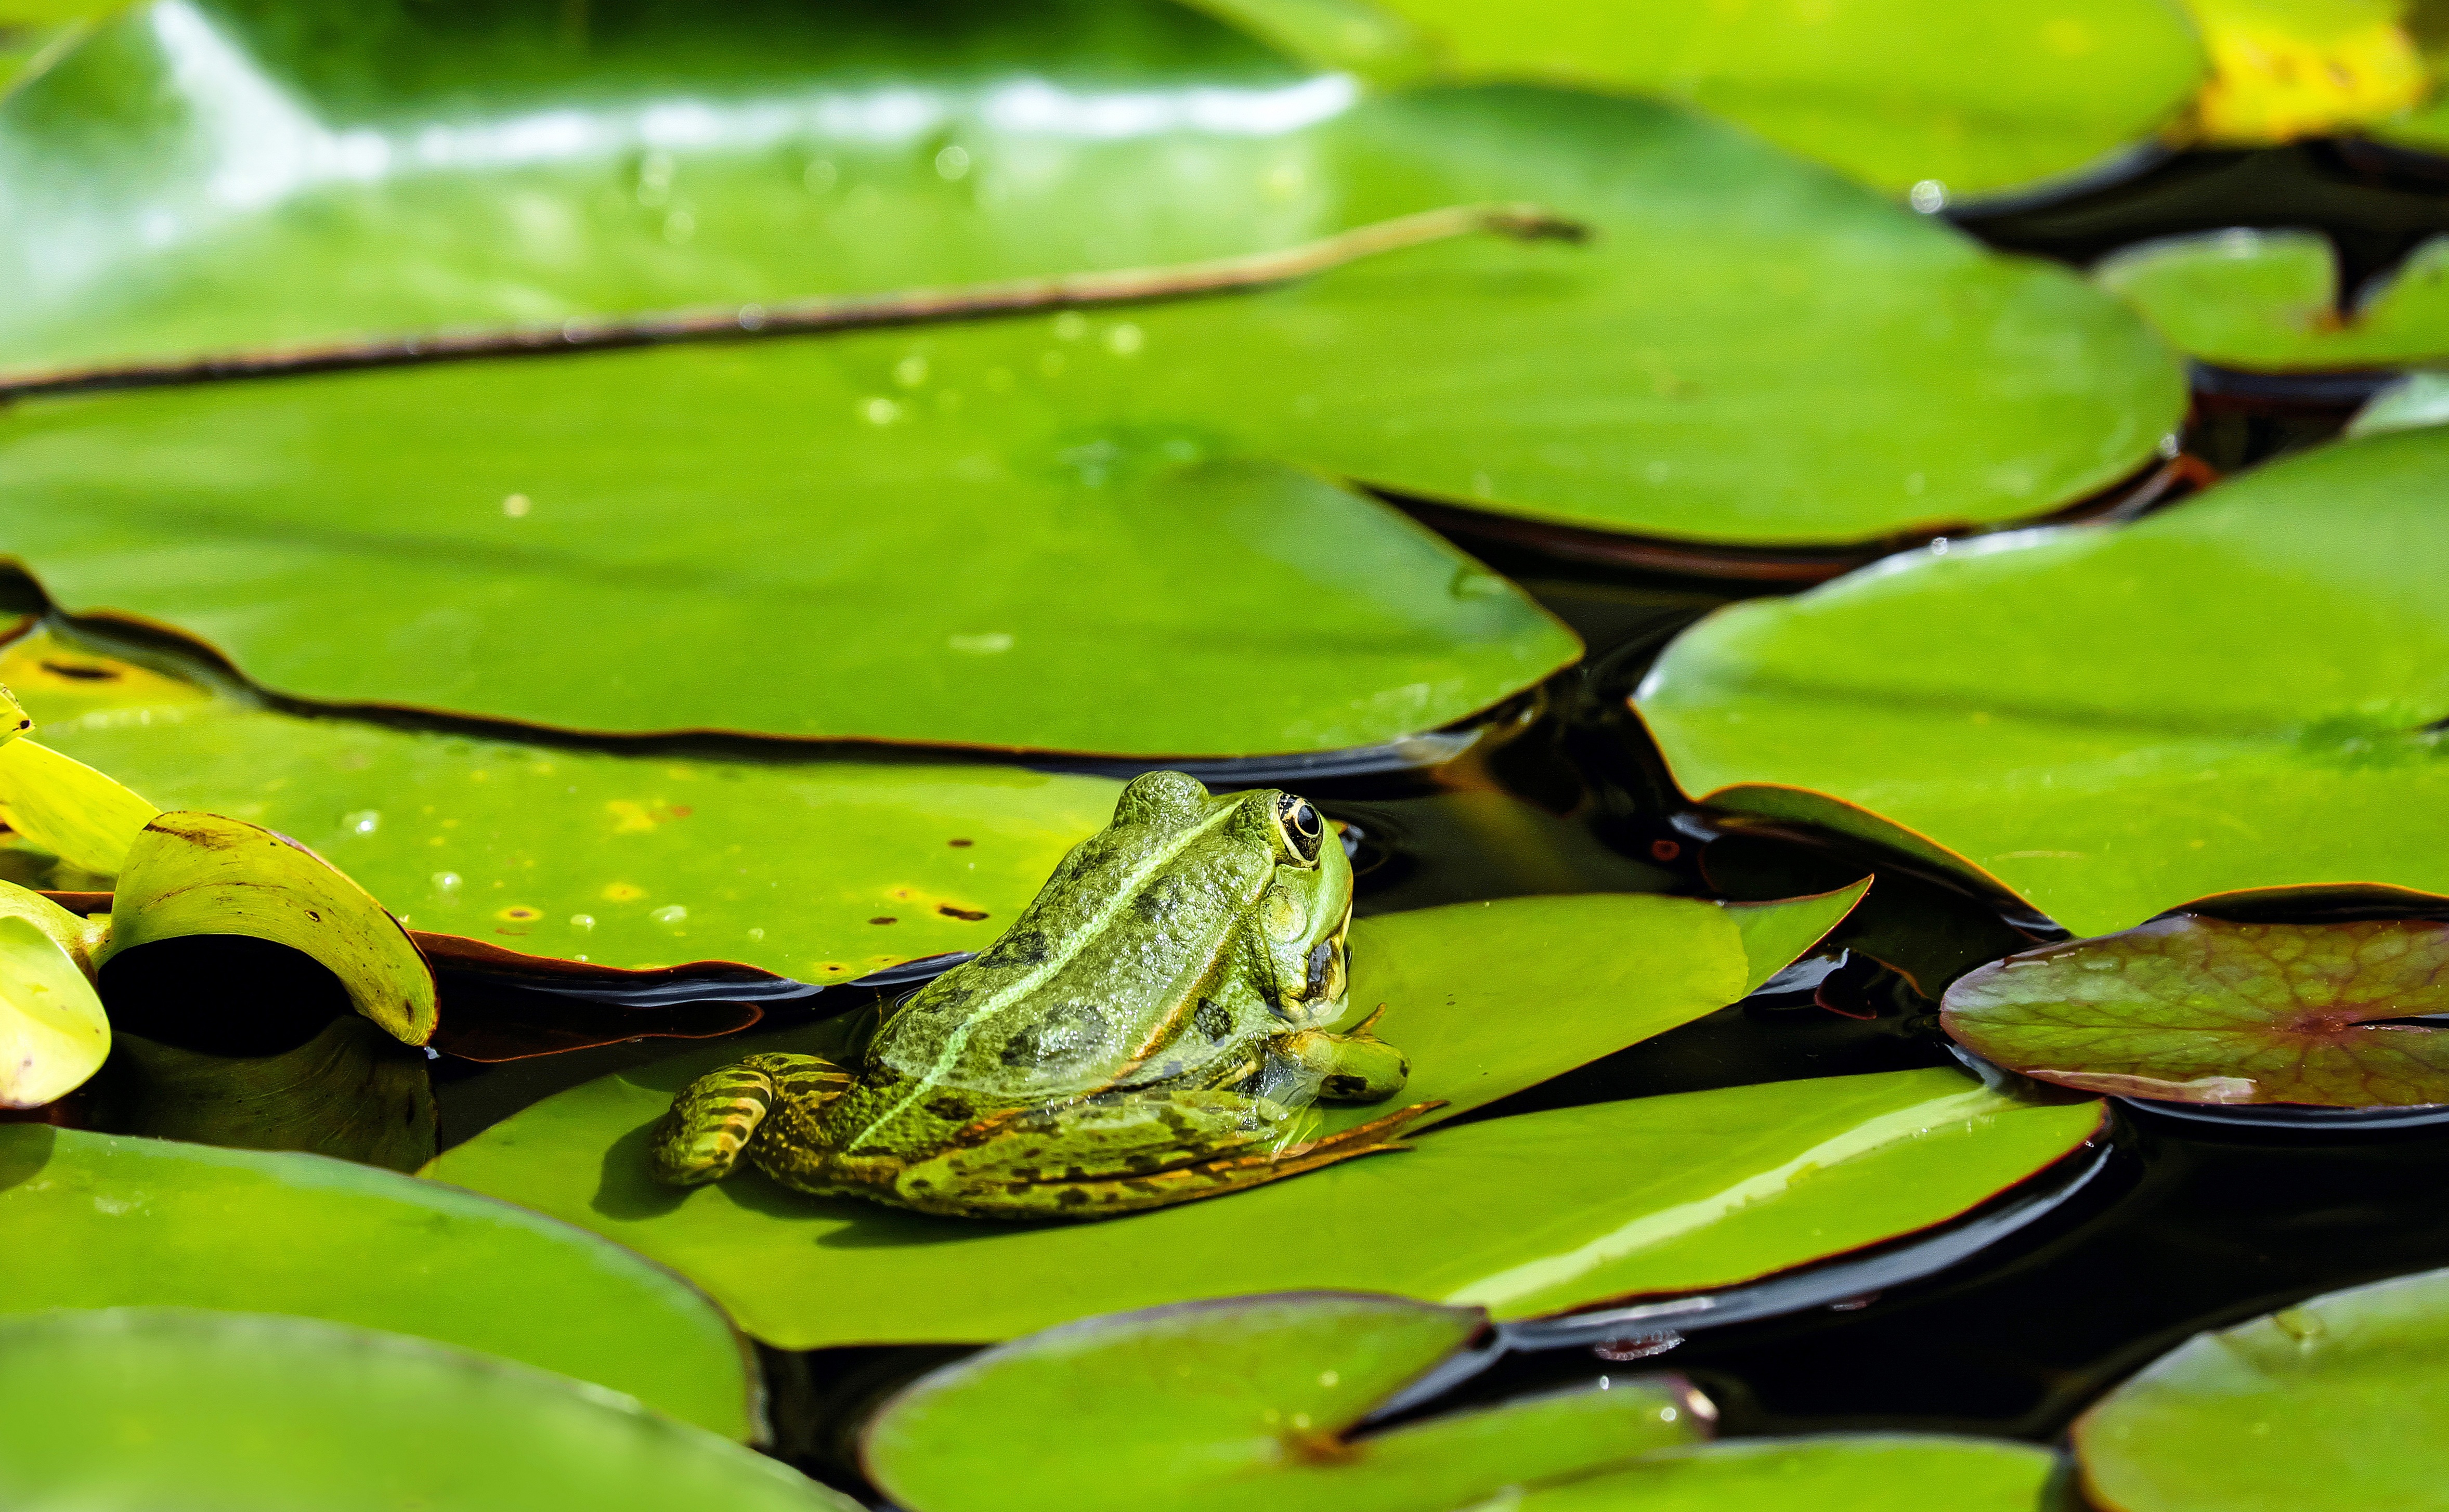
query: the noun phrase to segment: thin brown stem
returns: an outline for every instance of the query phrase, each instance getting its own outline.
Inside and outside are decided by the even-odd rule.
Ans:
[[[575,318],[559,323],[354,342],[300,345],[169,360],[24,372],[0,378],[0,400],[42,395],[302,374],[347,369],[932,323],[1012,314],[1206,296],[1282,284],[1371,257],[1466,235],[1487,233],[1523,241],[1585,241],[1589,228],[1532,205],[1476,204],[1440,208],[1364,225],[1292,248],[1186,263],[954,287],[606,318]]]

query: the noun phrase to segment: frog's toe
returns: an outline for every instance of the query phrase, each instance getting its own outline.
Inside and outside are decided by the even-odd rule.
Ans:
[[[730,1173],[772,1104],[776,1093],[772,1079],[763,1070],[745,1064],[727,1067],[699,1078],[685,1087],[650,1137],[650,1156],[655,1178],[670,1185],[692,1186],[720,1180]]]

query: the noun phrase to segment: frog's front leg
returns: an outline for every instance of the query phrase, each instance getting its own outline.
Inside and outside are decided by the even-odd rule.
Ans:
[[[1313,1029],[1295,1031],[1273,1041],[1272,1049],[1316,1079],[1319,1096],[1326,1100],[1365,1103],[1381,1101],[1400,1092],[1408,1081],[1408,1058],[1398,1050],[1370,1032],[1383,1006],[1348,1032],[1337,1033]]]
[[[649,1139],[656,1178],[673,1185],[699,1185],[726,1177],[776,1109],[800,1131],[813,1130],[823,1107],[848,1090],[853,1078],[839,1068],[818,1056],[793,1054],[761,1054],[701,1076],[684,1088]]]
[[[1408,1148],[1391,1138],[1401,1126],[1437,1104],[1421,1104],[1320,1139],[1277,1149],[1270,1146],[1290,1115],[1268,1099],[1220,1090],[1134,1094],[1017,1115],[988,1128],[980,1136],[907,1169],[896,1183],[895,1199],[918,1211],[992,1217],[1100,1217],[1234,1192],[1352,1157]]]

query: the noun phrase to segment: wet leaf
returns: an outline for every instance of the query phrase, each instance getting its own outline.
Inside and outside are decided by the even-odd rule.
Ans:
[[[239,1151],[25,1124],[0,1124],[0,1220],[12,1241],[0,1249],[0,1314],[60,1308],[159,1307],[284,1312],[407,1333],[533,1365],[634,1396],[658,1410],[738,1439],[750,1432],[749,1385],[743,1349],[718,1309],[680,1279],[588,1234],[504,1204],[392,1173],[310,1154]]]
[[[209,1055],[119,1031],[113,1037],[109,1061],[93,1084],[87,1116],[91,1125],[117,1133],[244,1149],[302,1151],[412,1173],[434,1154],[435,1111],[424,1056],[397,1043],[362,1018],[338,1017],[311,1040],[280,1055],[246,1057]]]
[[[1415,25],[1448,66],[1469,76],[1539,80],[1689,99],[1782,145],[1897,194],[1924,182],[1958,198],[1996,192],[2078,170],[2152,134],[2182,107],[2203,69],[2201,48],[2172,7],[2067,0],[2035,6],[1985,0],[1936,8],[1907,0],[1846,0],[1806,7],[1688,6],[1666,0],[1592,7],[1556,0],[1497,8],[1458,0],[1380,0],[1387,11]]]
[[[1518,1503],[1522,1512],[2043,1512],[2057,1504],[2050,1493],[2057,1457],[2034,1445],[1996,1440],[1894,1434],[1864,1434],[1739,1440],[1652,1454],[1632,1466],[1557,1486],[1534,1488]]]
[[[2100,284],[2133,304],[2179,348],[2205,360],[2247,370],[2293,371],[2399,366],[2449,357],[2449,237],[2421,242],[2385,276],[2364,286],[2349,303],[2339,289],[2335,250],[2326,237],[2309,231],[2230,229],[2147,242],[2106,258],[2094,270]]]
[[[630,1398],[531,1368],[408,1337],[296,1318],[137,1307],[0,1320],[0,1498],[16,1506],[178,1506],[199,1512],[352,1512],[442,1506],[465,1512],[581,1505],[608,1512],[658,1512],[701,1502],[748,1512],[851,1512],[858,1504],[770,1459],[641,1407]]]
[[[332,970],[358,1012],[405,1043],[423,1044],[433,1037],[438,1020],[434,973],[407,933],[366,891],[299,843],[257,825],[212,813],[182,810],[162,813],[146,825],[131,847],[113,894],[110,936],[96,963],[142,944],[197,935],[238,935],[269,940],[300,951]]]
[[[460,935],[521,953],[632,968],[708,959],[740,960],[807,981],[845,980],[913,958],[977,948],[1002,931],[1070,845],[1107,822],[1118,783],[991,766],[905,762],[715,760],[548,747],[282,714],[36,631],[0,650],[0,681],[17,688],[61,748],[144,785],[180,807],[224,813],[294,837],[332,861],[415,929]]]
[[[2086,1091],[2211,1104],[2285,1103],[2344,1107],[2449,1103],[2449,1031],[2399,1021],[2449,1010],[2449,923],[2391,920],[2303,925],[2237,922],[2179,914],[2105,938],[2048,946],[1984,966],[1958,980],[1946,994],[1942,1020],[1951,1036],[1987,1058],[2027,1075]]]
[[[725,1058],[713,1051],[604,1078],[541,1102],[443,1155],[427,1173],[595,1229],[704,1285],[752,1334],[789,1348],[857,1343],[995,1340],[1102,1311],[1287,1288],[1360,1289],[1484,1307],[1499,1317],[1539,1316],[1630,1296],[1713,1289],[1915,1231],[1950,1219],[2078,1149],[2099,1128],[2100,1106],[2014,1104],[1946,1070],[1774,1084],[1558,1110],[1431,1131],[1407,1153],[1351,1162],[1223,1198],[1093,1223],[1023,1230],[907,1213],[853,1199],[808,1199],[749,1173],[683,1194],[646,1176],[646,1135],[687,1078]],[[807,1032],[743,1042],[757,1048],[804,1049],[822,1040]]]
[[[33,845],[84,871],[104,877],[123,868],[130,846],[161,809],[112,778],[32,740],[18,737],[0,745],[0,805],[10,828]]]
[[[1912,553],[1795,598],[1753,601],[1717,611],[1674,642],[1636,700],[1681,787],[1738,821],[1827,826],[1866,838],[2026,902],[2080,935],[2107,934],[2212,894],[2265,888],[2359,883],[2449,894],[2449,772],[2436,723],[2449,712],[2449,628],[2434,609],[2430,586],[2449,571],[2449,523],[2432,504],[2449,475],[2449,433],[2435,430],[2374,436],[2284,458],[2132,525],[2033,533]]]
[[[1291,1293],[1105,1316],[1044,1331],[936,1370],[889,1401],[862,1432],[862,1461],[873,1482],[895,1504],[937,1512],[1128,1505],[1144,1500],[1178,1508],[1428,1512],[1477,1504],[1493,1495],[1706,1436],[1709,1411],[1678,1378],[1637,1378],[1448,1414],[1354,1438],[1359,1420],[1471,1338],[1487,1322],[1484,1313],[1358,1294]],[[1023,1468],[1011,1456],[1015,1443],[1041,1446]]]
[[[2178,135],[2213,145],[2250,146],[2351,132],[2390,120],[2422,102],[2432,91],[2433,79],[2402,22],[2407,0],[2183,0],[2202,33],[2213,68]]]
[[[54,936],[22,914],[0,912],[0,1108],[33,1108],[48,1103],[84,1084],[101,1066],[111,1051],[110,1028],[95,988],[80,964]]]
[[[2109,1512],[2292,1512],[2320,1507],[2420,1507],[2438,1503],[2441,1490],[2433,1449],[2449,1422],[2449,1384],[2437,1366],[2449,1343],[2449,1272],[2436,1270],[2332,1292],[2226,1329],[2198,1334],[2124,1383],[2077,1421],[2073,1435],[2090,1501]]]
[[[1104,221],[1021,184],[1128,183],[1129,224],[1152,223],[1185,191],[1235,251],[1463,203],[1533,201],[1594,228],[1579,247],[1467,237],[1370,260],[1266,294],[725,346],[505,361],[20,403],[0,425],[0,532],[66,608],[142,615],[201,636],[270,688],[312,699],[437,708],[590,730],[737,729],[1183,756],[1323,749],[1389,740],[1470,716],[1570,659],[1569,638],[1502,580],[1320,475],[1471,509],[1693,542],[1829,543],[2050,514],[2147,467],[2185,402],[2176,364],[2131,315],[2061,270],[2005,259],[1726,129],[1659,106],[1525,89],[1430,89],[1363,97],[1338,75],[1210,96],[1199,48],[1252,56],[1219,27],[1129,87],[1029,84],[1040,123],[947,189],[936,134],[1021,87],[965,83],[932,23],[828,51],[895,57],[891,77],[940,82],[945,111],[861,183],[886,224],[782,236],[792,274],[662,246],[657,297],[774,299],[826,290],[804,259],[895,248],[894,281],[974,275],[992,259],[938,223],[944,202],[997,183],[1067,223],[1065,245]],[[443,304],[382,303],[414,328],[569,310],[568,275],[522,265],[514,284],[472,278],[379,207],[417,185],[483,202],[518,175],[475,167],[296,186],[261,211],[243,268],[278,290],[185,300],[240,339],[276,335],[267,301],[322,320],[299,289],[447,289]],[[715,91],[699,221],[771,231],[758,215],[718,216],[715,164],[755,162],[764,199],[778,145],[727,145],[753,120],[809,121],[800,153],[828,153],[828,107],[872,93],[865,61],[763,114]],[[526,164],[582,224],[646,107],[600,120],[606,150]],[[1148,184],[1090,172],[1096,152],[1192,148],[1215,166]],[[148,65],[98,47],[92,78],[45,81],[105,116]],[[254,81],[284,45],[212,20],[214,68]],[[188,202],[188,180],[126,169],[127,215]],[[478,48],[453,110],[511,110]],[[360,106],[299,105],[301,141],[326,143]],[[1109,97],[1137,101],[1096,141],[1061,124]],[[356,204],[371,229],[328,245],[300,228],[357,224],[322,197]],[[627,277],[598,269],[586,300],[627,308]],[[796,649],[735,676],[737,648],[763,640]],[[239,223],[159,255],[197,259]],[[760,32],[742,46],[765,68],[783,40]],[[78,205],[113,172],[73,178]],[[171,46],[131,29],[122,50]],[[307,275],[348,247],[330,282]],[[487,245],[530,244],[488,224]]]

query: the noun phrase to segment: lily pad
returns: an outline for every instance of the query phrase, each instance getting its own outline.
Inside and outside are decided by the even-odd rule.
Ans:
[[[2109,1512],[2290,1512],[2325,1508],[2437,1506],[2441,1488],[2432,1447],[2449,1425],[2449,1384],[2437,1366],[2449,1343],[2449,1272],[2436,1270],[2329,1293],[2228,1328],[2197,1335],[2127,1381],[2077,1421],[2073,1434],[2090,1500]]]
[[[0,537],[70,611],[134,614],[202,636],[269,688],[320,701],[402,705],[607,732],[710,728],[1182,756],[1311,750],[1377,743],[1470,716],[1571,658],[1570,639],[1499,578],[1312,472],[1473,509],[1707,543],[1842,543],[2052,513],[2147,465],[2185,402],[2176,364],[2132,316],[2061,270],[2005,259],[1726,128],[1659,106],[1527,89],[1434,89],[1361,99],[1329,76],[1331,106],[1263,134],[1232,131],[1223,166],[1129,189],[1152,216],[1177,193],[1254,224],[1275,183],[1315,234],[1456,204],[1531,201],[1593,228],[1585,246],[1532,246],[1475,236],[1371,259],[1274,293],[731,346],[527,359],[20,404],[0,424]],[[1052,127],[959,182],[975,193],[1028,162],[1069,183],[1082,133]],[[911,22],[902,79],[953,60],[935,22]],[[1178,117],[1161,88],[1111,117],[1118,134]],[[253,256],[288,305],[319,282],[280,257]],[[744,677],[713,670],[761,641],[794,647]],[[935,124],[904,169],[940,196]],[[469,287],[445,262],[422,284]]]
[[[2391,273],[2360,290],[2350,306],[2339,287],[2335,249],[2325,237],[2307,231],[2230,229],[2146,242],[2106,258],[2093,272],[2102,286],[2129,300],[2179,348],[2205,360],[2249,371],[2297,371],[2402,366],[2449,357],[2449,236],[2420,242]]]
[[[2421,920],[2386,920],[2305,925],[2239,922],[2177,914],[2113,936],[2048,946],[1984,966],[1957,981],[1947,992],[1941,1018],[1950,1036],[1993,1061],[2044,1080],[2092,1092],[2209,1104],[2279,1103],[2354,1108],[2449,1103],[2449,1030],[2404,1021],[2449,1011],[2449,924]]]
[[[1477,1309],[1440,1308],[1358,1293],[1289,1293],[1098,1317],[1041,1332],[939,1369],[895,1396],[863,1429],[860,1455],[871,1479],[893,1503],[930,1512],[1123,1505],[1144,1498],[1181,1508],[1437,1512],[1705,1436],[1713,1411],[1676,1378],[1636,1378],[1428,1419],[1356,1439],[1352,1431],[1370,1411],[1470,1339],[1488,1320]],[[1010,1454],[1015,1442],[1044,1446],[1021,1467]]]
[[[1071,844],[1105,824],[1119,785],[1110,780],[976,765],[828,760],[779,763],[560,749],[284,713],[36,631],[0,650],[0,681],[17,689],[51,744],[179,806],[230,814],[295,838],[325,856],[412,926],[533,954],[633,968],[710,958],[742,961],[807,981],[843,980],[914,958],[977,948],[1002,931]]]
[[[2186,104],[2203,71],[2202,48],[2175,7],[2073,0],[2038,5],[1979,0],[1936,8],[1910,0],[1845,0],[1814,6],[1682,5],[1669,0],[1594,6],[1553,0],[1492,8],[1462,0],[1379,0],[1385,10],[1417,28],[1422,47],[1448,68],[1471,76],[1542,80],[1688,99],[1781,145],[1896,194],[1921,184],[1932,209],[1949,197],[1993,193],[2075,171],[2152,135]]]
[[[0,913],[0,1108],[31,1108],[49,1103],[86,1082],[110,1055],[111,1036],[103,1006],[87,973],[57,939],[22,915]]]
[[[407,1333],[524,1362],[632,1395],[661,1411],[737,1439],[748,1437],[754,1421],[745,1350],[715,1306],[677,1277],[593,1236],[510,1206],[400,1174],[310,1154],[241,1151],[27,1124],[0,1124],[0,1219],[13,1242],[0,1249],[0,1313],[139,1305],[284,1312]]]
[[[1428,1134],[1410,1152],[1336,1166],[1236,1195],[1091,1224],[1017,1230],[793,1194],[752,1173],[684,1193],[648,1177],[645,1137],[686,1079],[752,1047],[843,1053],[841,1027],[825,1025],[682,1056],[551,1096],[441,1156],[427,1173],[554,1214],[611,1236],[704,1284],[755,1335],[789,1348],[850,1343],[997,1340],[1099,1311],[1293,1287],[1360,1289],[1486,1306],[1498,1316],[1534,1316],[1639,1293],[1721,1287],[1942,1222],[2077,1148],[2098,1129],[2098,1105],[2016,1105],[1946,1070],[1745,1088],[1497,1119]],[[1614,896],[1467,904],[1397,917],[1469,965],[1399,1000],[1384,989],[1386,918],[1355,921],[1353,1003],[1391,1002],[1379,1030],[1413,1056],[1411,1096],[1452,1096],[1446,1116],[1700,1015],[1757,984],[1704,902]],[[1638,921],[1681,915],[1692,922],[1636,955]],[[1834,921],[1839,910],[1823,898],[1782,905]],[[1265,1236],[1303,1233],[1291,1251]]]
[[[2058,1462],[2049,1451],[2028,1444],[1992,1440],[1915,1435],[1867,1434],[1740,1440],[1655,1453],[1626,1468],[1556,1486],[1533,1488],[1519,1502],[1522,1512],[2042,1512],[2057,1503],[2048,1494]]]
[[[109,1132],[244,1149],[302,1151],[411,1173],[434,1155],[436,1115],[424,1055],[395,1042],[363,1018],[337,1017],[309,1041],[277,1056],[233,1056],[205,1054],[120,1031],[112,1037],[110,1058],[85,1099],[84,1121]]]
[[[852,1512],[858,1504],[760,1454],[644,1409],[632,1399],[526,1367],[409,1338],[307,1319],[135,1308],[0,1319],[0,1499],[15,1506],[177,1506],[200,1512],[381,1512],[403,1507],[448,1507],[462,1512],[563,1505],[650,1512],[704,1502],[750,1512]]]
[[[2185,140],[2215,145],[2252,146],[2350,132],[2382,125],[2420,105],[2433,92],[2433,77],[2404,22],[2407,0],[2183,0],[2202,33],[2213,68],[2179,133]]]
[[[2437,425],[2449,420],[2449,372],[2420,371],[2411,373],[2377,392],[2357,413],[2349,423],[2346,434],[2355,436]]]
[[[1880,843],[2022,901],[2080,935],[2108,934],[2207,896],[2249,889],[2359,883],[2449,894],[2449,767],[2437,724],[2449,709],[2449,634],[2430,592],[2449,568],[2449,523],[2433,505],[2449,474],[2449,432],[2428,429],[2335,444],[2272,463],[2132,525],[2031,533],[1907,554],[1792,599],[1752,601],[1717,611],[1671,644],[1635,701],[1682,788],[1736,822],[1825,825]]]

